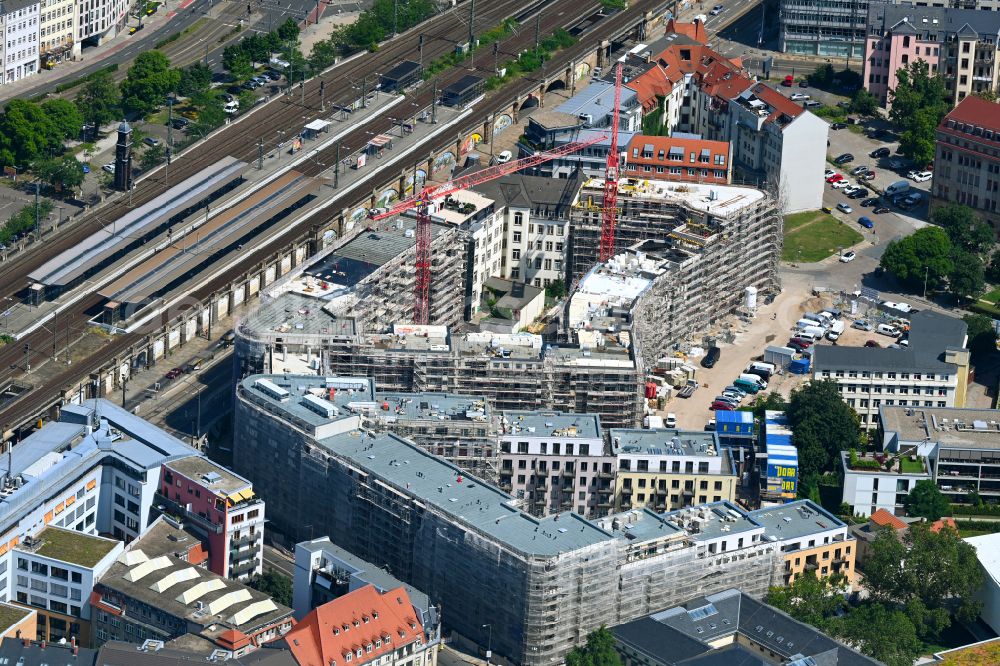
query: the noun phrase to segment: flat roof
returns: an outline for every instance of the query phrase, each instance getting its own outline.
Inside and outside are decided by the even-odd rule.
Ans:
[[[517,500],[508,494],[469,475],[466,471],[426,452],[408,440],[393,434],[364,433],[359,430],[351,430],[334,436],[316,439],[316,443],[390,485],[400,494],[408,496],[451,516],[459,523],[486,534],[525,554],[556,555],[611,541],[613,536],[573,512],[557,514],[544,518],[536,518],[515,507]],[[256,380],[266,378],[276,382],[282,377],[254,375],[244,379],[242,386],[245,393],[254,394],[268,401],[272,411],[285,417],[287,404],[277,401],[262,392]],[[316,386],[322,386],[323,378],[311,377]],[[302,376],[295,379],[304,383],[310,378]]]
[[[15,548],[19,550],[89,568],[96,566],[99,562],[119,545],[119,541],[85,534],[74,530],[51,527],[47,527],[33,538],[30,546],[26,539]]]
[[[683,529],[696,541],[712,539],[722,536],[757,530],[763,531],[762,526],[748,516],[747,512],[732,503],[724,501],[684,508],[661,515]]]
[[[208,488],[224,496],[230,496],[238,493],[252,490],[251,482],[226,468],[205,457],[193,456],[187,458],[171,461],[165,464],[166,467],[193,480],[201,483]]]
[[[975,548],[978,560],[983,567],[986,573],[992,580],[995,586],[1000,586],[1000,533],[993,533],[984,535],[965,538],[965,541]]]
[[[757,523],[764,526],[767,536],[774,536],[781,541],[801,538],[818,532],[845,527],[844,523],[834,516],[809,500],[801,500],[774,507],[763,508],[749,513],[749,517]]]
[[[529,411],[504,411],[501,416],[501,423],[504,435],[511,436],[517,435],[538,437],[555,436],[563,438],[580,438],[601,439],[602,433],[599,414],[581,414],[539,410]]]
[[[402,60],[386,72],[381,74],[381,78],[392,81],[397,81],[419,73],[422,68],[419,62],[408,60]]]
[[[367,377],[338,377],[322,378],[312,375],[283,375],[255,375],[244,378],[241,382],[243,389],[257,401],[262,401],[279,408],[288,415],[315,428],[353,414],[352,405],[368,404],[371,408],[375,406],[374,380]],[[308,395],[316,397],[336,408],[338,412],[335,418],[329,418],[306,406],[303,399]],[[261,390],[257,384],[258,380],[264,380],[289,393],[288,399],[283,401]]]
[[[264,333],[281,335],[354,336],[357,332],[354,318],[338,317],[323,308],[327,302],[320,294],[309,295],[288,291],[262,301],[259,306],[243,319],[239,324],[241,331],[259,335]]]
[[[378,404],[377,416],[387,421],[406,420],[433,420],[437,421],[460,420],[466,421],[477,420],[486,421],[491,413],[490,404],[484,396],[472,396],[433,392],[407,393],[381,392],[376,394],[375,399]]]
[[[880,423],[884,431],[897,433],[899,440],[904,443],[938,442],[945,447],[993,449],[1000,449],[1000,410],[987,409],[884,406],[880,407]]]
[[[667,537],[686,538],[686,533],[663,516],[647,508],[641,508],[610,514],[594,520],[597,525],[622,540],[639,543],[646,541]]]
[[[754,188],[729,185],[711,185],[686,182],[682,183],[660,180],[641,179],[628,177],[619,180],[619,196],[640,199],[670,202],[684,205],[692,209],[722,217],[728,217],[749,206],[755,205],[766,198],[765,193]],[[584,184],[584,188],[603,190],[604,182],[602,178],[590,178]]]
[[[610,429],[610,435],[613,451],[616,455],[627,454],[634,454],[714,457],[722,455],[726,449],[719,447],[717,433],[704,431],[690,431],[675,429]]]
[[[4,633],[18,623],[22,621],[36,611],[32,609],[26,608],[9,603],[4,602],[0,602],[0,634]]]
[[[564,113],[578,117],[585,114],[590,114],[595,122],[603,120],[614,111],[615,95],[615,84],[600,80],[594,80],[587,86],[555,108],[556,112]],[[626,112],[637,104],[637,91],[624,85],[621,90],[620,109],[619,114]]]
[[[484,83],[485,79],[482,77],[468,74],[461,77],[461,78],[445,88],[442,92],[445,94],[461,94]]]

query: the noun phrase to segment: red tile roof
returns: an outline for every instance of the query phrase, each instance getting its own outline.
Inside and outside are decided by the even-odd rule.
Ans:
[[[949,527],[957,531],[958,529],[954,519],[950,517],[946,517],[932,523],[930,528],[932,532],[939,532],[946,527]]]
[[[667,35],[675,33],[684,35],[703,44],[707,41],[704,23],[700,21],[696,21],[689,23],[683,23],[675,22],[673,18],[667,22],[664,34]]]
[[[687,138],[638,135],[634,135],[626,148],[626,162],[625,173],[629,176],[654,178],[657,176],[644,176],[642,166],[661,167],[683,167],[681,174],[671,174],[669,180],[723,184],[728,183],[730,174],[731,146],[729,142]],[[670,150],[675,147],[683,148],[683,160],[669,160]],[[645,145],[652,146],[653,157],[642,157]],[[709,150],[709,160],[706,164],[699,160],[703,150]],[[699,172],[693,176],[687,175],[689,167]],[[690,153],[694,153],[699,161],[692,163],[690,159]],[[726,175],[716,178],[714,173],[721,170]],[[716,155],[723,155],[722,164],[716,162]],[[701,175],[704,169],[710,175]],[[659,157],[662,150],[663,158]]]
[[[753,85],[753,81],[743,74],[740,58],[729,60],[703,44],[674,44],[667,48],[650,61],[656,65],[626,84],[636,91],[639,100],[646,112],[656,107],[656,97],[666,97],[686,75],[690,75],[706,94],[727,99],[735,97]]]
[[[762,83],[757,83],[751,90],[756,97],[773,108],[774,112],[768,117],[768,121],[773,121],[783,114],[791,118],[795,118],[802,114],[805,109],[797,103],[786,97],[776,90]]]
[[[375,660],[397,648],[423,639],[423,627],[404,588],[400,587],[380,594],[374,586],[368,585],[314,609],[284,637],[299,666],[355,666]],[[345,657],[351,655],[350,661]]]
[[[209,559],[209,553],[208,551],[201,542],[199,542],[187,550],[187,560],[190,564],[199,565],[203,563]]]
[[[945,116],[945,122],[949,120],[966,123],[997,131],[1000,131],[1000,104],[974,96],[967,96],[950,112]]]
[[[218,638],[218,642],[232,650],[238,650],[250,644],[251,640],[246,634],[241,631],[235,629],[231,629],[221,633]]]
[[[870,520],[873,523],[880,526],[888,526],[898,530],[907,528],[907,524],[895,516],[884,509],[879,509],[871,515]]]

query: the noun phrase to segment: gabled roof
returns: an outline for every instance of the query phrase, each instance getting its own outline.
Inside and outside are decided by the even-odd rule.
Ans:
[[[423,627],[404,588],[400,587],[380,594],[373,585],[367,585],[331,601],[313,610],[284,637],[299,666],[342,666],[347,663],[346,655],[351,654],[351,664],[359,664],[377,660],[399,647],[423,640]]]
[[[1000,105],[973,95],[968,95],[957,106],[948,113],[942,123],[942,128],[948,120],[977,126],[987,129],[1000,130]]]
[[[706,43],[707,37],[704,23],[700,21],[695,21],[688,23],[675,22],[672,18],[667,23],[665,29],[665,34],[669,34],[674,33],[684,35],[689,38],[702,43]]]
[[[776,90],[762,83],[758,83],[751,88],[751,91],[755,97],[766,103],[773,109],[772,113],[768,116],[768,122],[773,121],[782,115],[786,115],[790,118],[795,118],[804,113],[805,109],[795,102],[786,97]]]
[[[930,527],[931,531],[936,533],[939,532],[946,527],[953,529],[957,532],[958,528],[954,518],[950,517],[945,517],[932,523]]]
[[[870,515],[870,522],[871,522],[879,526],[887,526],[898,530],[908,528],[907,524],[894,515],[883,509],[879,509]]]

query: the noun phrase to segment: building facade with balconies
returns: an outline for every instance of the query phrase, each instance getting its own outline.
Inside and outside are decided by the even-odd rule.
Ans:
[[[614,489],[614,457],[607,451],[599,417],[595,415],[539,411],[507,411],[500,416],[500,487],[518,499],[525,510],[540,517],[563,511],[571,511],[587,517],[595,517],[607,514],[612,506]]]
[[[720,447],[716,433],[700,431],[682,431],[674,429],[610,429],[611,450],[617,459],[617,473],[615,499],[616,512],[646,507],[659,512],[680,509],[690,506],[734,500],[739,478],[729,447]]]
[[[176,511],[184,521],[207,541],[209,554],[209,570],[221,576],[237,579],[245,579],[263,572],[263,535],[265,519],[265,504],[254,492],[251,482],[204,457],[191,457],[165,463],[161,475],[160,497],[168,506],[168,511]]]
[[[937,129],[931,206],[954,202],[970,207],[996,230],[1000,228],[1000,105],[971,95],[960,102],[943,120]]]

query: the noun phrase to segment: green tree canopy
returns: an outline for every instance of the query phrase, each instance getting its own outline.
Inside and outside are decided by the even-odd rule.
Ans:
[[[165,149],[163,145],[159,145],[147,147],[141,156],[139,164],[142,171],[148,171],[153,169],[165,160]]]
[[[83,165],[75,158],[70,155],[59,158],[41,160],[34,165],[32,170],[38,177],[53,186],[57,191],[61,191],[65,188],[72,190],[79,188],[84,179]]]
[[[57,129],[62,139],[75,139],[79,136],[83,123],[83,117],[76,105],[72,102],[62,99],[52,99],[43,102],[40,107]]]
[[[973,299],[985,290],[985,268],[981,259],[977,254],[957,249],[952,254],[953,268],[948,277],[949,291],[960,299]]]
[[[291,18],[287,18],[276,30],[277,35],[283,42],[297,42],[300,30],[296,21]]]
[[[815,485],[820,475],[835,468],[840,451],[858,447],[860,435],[860,422],[856,413],[842,400],[837,383],[832,380],[814,380],[792,391],[786,412],[793,433],[793,441],[799,453],[800,477],[804,483],[803,492],[808,492],[809,486]]]
[[[269,595],[277,603],[287,606],[291,606],[292,602],[292,582],[290,578],[272,570],[269,570],[263,574],[252,578],[249,582],[250,586],[259,591]]]
[[[968,325],[968,346],[973,356],[978,357],[996,351],[997,336],[991,319],[985,315],[977,314],[971,314],[963,317],[963,321]]]
[[[935,148],[935,130],[950,108],[944,81],[939,75],[930,76],[928,63],[919,58],[907,67],[897,70],[897,86],[889,92],[891,104],[890,116],[900,133],[900,152],[912,159],[920,169],[933,161]]]
[[[952,257],[952,246],[947,234],[943,229],[936,227],[925,227],[906,237],[889,243],[880,261],[882,268],[891,273],[912,289],[919,289],[926,278],[927,288],[935,288],[942,285],[945,277],[951,273],[953,268]]]
[[[864,653],[890,666],[911,666],[920,655],[923,648],[922,642],[918,639],[914,625],[904,612],[875,603],[865,603],[842,618],[833,623],[833,633]]]
[[[180,70],[180,77],[177,90],[179,94],[186,97],[190,97],[199,93],[205,93],[210,89],[212,80],[212,72],[210,68],[202,62],[199,61]]]
[[[615,649],[613,634],[603,625],[588,635],[585,646],[575,648],[567,654],[566,661],[567,666],[621,666],[622,662],[618,653]]]
[[[20,99],[14,99],[9,102],[0,118],[0,164],[22,166],[41,158],[48,158],[56,150],[62,148],[62,135],[60,130],[48,115],[35,103]]]
[[[947,499],[939,489],[934,481],[925,479],[917,482],[905,499],[905,507],[909,515],[923,517],[935,522],[944,516],[951,514],[950,505]]]
[[[103,71],[90,77],[81,90],[76,99],[76,104],[86,122],[92,123],[98,128],[120,117],[121,112],[120,107],[121,98],[119,89],[110,73]]]
[[[766,603],[784,611],[796,619],[823,630],[829,626],[829,621],[847,608],[847,603],[842,593],[847,579],[841,574],[820,578],[814,575],[799,575],[790,585],[782,587],[771,587],[765,599]]]
[[[333,40],[323,40],[316,43],[311,50],[308,62],[310,70],[315,73],[320,73],[335,62],[339,52],[339,48]]]
[[[257,33],[253,33],[243,38],[241,42],[240,46],[253,63],[265,64],[269,62],[271,53],[270,42],[266,36]],[[278,28],[280,33],[281,27]]]
[[[949,203],[934,208],[930,215],[931,222],[943,228],[947,233],[953,245],[971,253],[982,254],[991,251],[995,244],[995,235],[990,225],[984,221],[972,208],[961,204]]]
[[[164,104],[167,94],[177,90],[181,76],[179,71],[171,68],[169,59],[159,51],[153,50],[140,53],[135,59],[121,85],[122,103],[125,109],[143,116],[149,114]]]
[[[232,45],[225,48],[223,54],[223,66],[238,80],[242,81],[251,77],[254,71],[250,56],[244,51],[237,46]]]
[[[859,88],[852,97],[850,104],[849,110],[853,113],[863,116],[870,117],[877,114],[879,106],[878,99],[871,93],[864,88]]]

